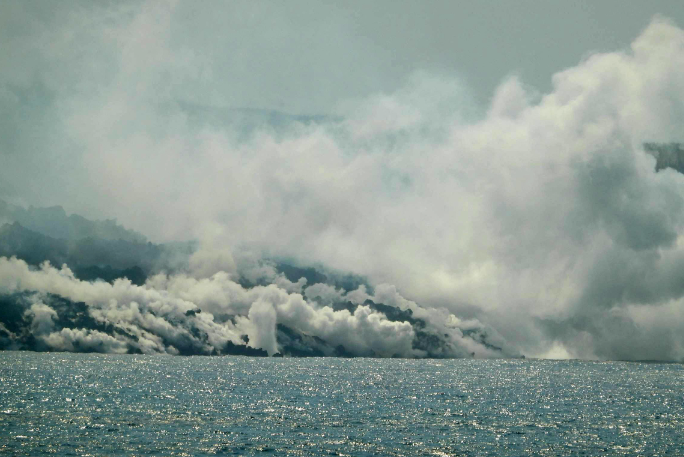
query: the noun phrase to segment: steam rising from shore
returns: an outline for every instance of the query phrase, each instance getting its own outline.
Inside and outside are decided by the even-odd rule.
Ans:
[[[24,316],[30,323],[30,334],[47,350],[114,352],[221,354],[227,344],[265,350],[270,355],[282,352],[278,345],[276,323],[325,343],[331,348],[342,347],[349,356],[452,357],[476,356],[480,357],[512,355],[463,334],[486,330],[477,322],[464,322],[444,311],[424,309],[400,296],[393,287],[379,287],[378,296],[391,301],[400,309],[409,310],[412,318],[421,320],[420,329],[430,332],[445,343],[425,351],[413,344],[417,335],[411,322],[389,320],[385,314],[375,311],[364,302],[369,298],[364,287],[347,293],[328,285],[320,284],[307,300],[300,293],[290,293],[274,284],[245,289],[224,272],[199,280],[183,274],[171,276],[159,274],[149,279],[144,286],[137,286],[125,279],[120,279],[111,284],[101,281],[89,282],[78,280],[66,266],[58,270],[45,262],[39,270],[31,269],[24,261],[0,257],[0,295],[25,294],[29,302]],[[86,312],[100,326],[112,329],[108,333],[92,328],[57,328],[58,314],[49,304],[53,297],[84,304]],[[332,304],[346,301],[356,305],[354,312],[344,309],[334,311]],[[5,330],[10,340],[21,336]],[[490,341],[499,342],[494,333]],[[321,289],[327,289],[327,294],[320,294]]]

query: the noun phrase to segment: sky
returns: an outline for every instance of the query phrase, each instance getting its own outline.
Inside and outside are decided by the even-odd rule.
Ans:
[[[643,142],[682,142],[684,114],[684,5],[680,2],[210,2],[5,2],[0,10],[0,198],[19,205],[63,205],[66,210],[94,218],[113,218],[157,241],[200,239],[209,273],[239,269],[236,252],[247,250],[258,256],[289,258],[362,275],[426,306],[440,308],[493,327],[518,352],[533,356],[678,360],[684,359],[684,269],[684,177],[670,169],[655,173],[653,158],[643,152]],[[314,123],[284,114],[316,116]]]
[[[424,71],[462,80],[475,102],[486,105],[503,78],[515,73],[527,85],[544,94],[552,88],[552,74],[576,64],[591,53],[624,50],[656,14],[680,23],[684,22],[684,7],[679,1],[625,2],[619,0],[560,2],[536,1],[434,1],[430,2],[408,1],[289,2],[205,1],[201,6],[191,2],[51,2],[30,0],[2,2],[2,63],[6,79],[21,85],[37,79],[52,79],[52,83],[62,87],[75,84],[71,71],[89,71],[102,78],[118,69],[115,56],[99,53],[123,51],[135,41],[142,46],[127,50],[141,59],[163,41],[171,67],[194,66],[194,71],[185,68],[165,91],[180,99],[215,106],[276,109],[299,114],[333,114],[351,99],[398,90],[415,71]],[[138,30],[125,38],[116,34],[129,26]]]

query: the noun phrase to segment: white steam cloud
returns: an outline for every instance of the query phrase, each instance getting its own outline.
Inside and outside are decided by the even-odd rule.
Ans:
[[[274,285],[245,290],[230,278],[248,274],[238,252],[299,260],[365,276],[375,287],[373,301],[416,310],[414,299],[433,325],[443,325],[457,354],[489,355],[486,348],[460,336],[465,321],[480,322],[497,330],[511,354],[597,358],[684,360],[684,176],[672,170],[655,171],[655,160],[643,151],[643,142],[684,141],[684,31],[664,19],[655,19],[627,50],[594,55],[554,76],[552,92],[539,95],[511,76],[497,89],[487,113],[474,121],[465,86],[448,78],[418,72],[401,91],[343,105],[341,119],[315,123],[292,122],[278,132],[267,126],[243,135],[232,123],[200,122],[180,105],[185,87],[221,82],[200,51],[173,40],[174,7],[165,5],[124,12],[89,10],[22,45],[30,61],[44,69],[55,69],[52,79],[14,71],[2,76],[2,103],[12,108],[17,87],[43,87],[47,108],[36,123],[43,136],[20,138],[18,146],[29,152],[23,158],[3,157],[1,191],[19,201],[66,203],[69,209],[87,214],[114,214],[126,225],[162,240],[199,238],[203,245],[194,260],[194,276],[156,276],[139,288],[121,280],[113,284],[77,282],[68,271],[46,267],[34,273],[16,260],[0,260],[3,288],[54,294],[87,303],[96,319],[116,325],[135,335],[142,352],[167,351],[191,337],[168,321],[199,307],[195,325],[208,335],[207,345],[242,344],[241,335],[248,335],[250,345],[276,352],[275,326],[281,322],[363,353],[371,348],[378,354],[416,356],[411,325],[390,321],[361,304],[353,313],[316,305],[345,292],[273,278]],[[71,339],[94,340],[98,335],[49,334],[45,343],[66,346]],[[47,333],[49,312],[37,305],[31,310],[36,327]],[[346,294],[346,299],[363,303],[364,289]],[[221,313],[238,316],[219,324],[213,317]]]
[[[79,281],[66,266],[58,270],[45,262],[37,271],[16,258],[0,257],[0,294],[30,293],[34,302],[24,314],[31,322],[31,334],[52,350],[70,351],[125,352],[130,348],[143,353],[193,353],[208,354],[221,353],[227,344],[244,345],[265,350],[270,356],[281,352],[276,333],[277,323],[327,342],[332,349],[341,345],[350,356],[381,356],[424,357],[428,352],[414,347],[415,331],[410,322],[390,321],[386,315],[361,304],[352,312],[346,309],[334,311],[329,303],[304,299],[300,293],[292,293],[273,285],[245,289],[223,272],[208,278],[196,279],[183,274],[172,276],[160,274],[153,277],[143,286],[137,286],[123,278],[112,283]],[[478,322],[463,322],[444,311],[426,310],[403,298],[392,288],[382,287],[379,296],[395,301],[398,307],[412,310],[412,315],[425,321],[429,330],[445,336],[446,343],[436,355],[447,357],[513,355],[487,346],[493,342],[501,343],[495,336],[485,342],[463,335],[473,330],[486,331]],[[84,303],[88,314],[99,325],[114,329],[112,335],[96,329],[70,328],[56,329],[57,312],[46,303],[53,295],[78,303]],[[343,294],[337,290],[338,299],[352,300],[364,290]]]

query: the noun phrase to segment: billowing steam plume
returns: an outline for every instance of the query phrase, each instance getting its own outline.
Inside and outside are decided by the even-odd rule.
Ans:
[[[238,110],[212,96],[223,80],[239,62],[240,42],[223,42],[194,22],[210,15],[191,15],[173,2],[83,7],[50,23],[0,49],[5,64],[0,79],[0,113],[6,121],[0,158],[0,197],[19,207],[60,205],[93,219],[113,218],[163,244],[149,244],[104,222],[92,227],[90,241],[77,223],[32,241],[49,248],[52,265],[34,271],[11,255],[18,255],[35,266],[45,259],[22,257],[22,229],[40,233],[40,223],[14,215],[5,229],[9,245],[2,260],[3,309],[12,310],[1,331],[4,345],[51,349],[199,353],[228,353],[249,348],[271,354],[301,351],[326,355],[473,356],[509,355],[684,361],[684,177],[678,157],[684,121],[684,31],[666,19],[656,17],[628,49],[591,55],[553,76],[553,89],[542,95],[514,76],[505,77],[485,110],[472,105],[467,87],[452,78],[418,71],[401,89],[340,104],[332,116],[293,116],[261,110]],[[297,273],[287,266],[341,272],[363,280],[348,284]],[[117,259],[101,263],[93,252]]]
[[[295,284],[280,274],[271,285],[246,288],[235,282],[224,272],[199,280],[183,274],[172,275],[160,274],[150,277],[144,285],[138,287],[125,278],[108,283],[100,280],[92,282],[81,281],[65,266],[58,270],[45,262],[40,269],[30,268],[24,261],[0,256],[0,291],[2,303],[0,345],[6,349],[136,353],[282,355],[309,356],[453,357],[476,356],[482,357],[511,355],[499,346],[502,341],[476,321],[464,322],[444,311],[427,310],[400,296],[394,287],[380,286],[373,297],[367,295],[365,285],[349,292],[321,283],[307,287],[305,278]],[[382,300],[392,305],[377,304],[375,300]],[[290,291],[303,289],[304,294]]]

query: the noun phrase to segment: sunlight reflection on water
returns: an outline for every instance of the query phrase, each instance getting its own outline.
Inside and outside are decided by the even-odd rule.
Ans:
[[[613,455],[676,455],[684,446],[683,366],[676,364],[519,360],[277,359],[234,357],[187,357],[0,352],[0,453],[18,454],[101,455],[249,455],[270,452],[280,455],[571,455],[607,453]]]

